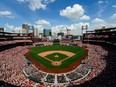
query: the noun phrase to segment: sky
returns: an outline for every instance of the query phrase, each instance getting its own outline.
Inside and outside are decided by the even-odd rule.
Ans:
[[[103,26],[108,27],[116,27],[116,0],[0,0],[0,27],[4,27],[6,32],[11,32],[13,31],[18,32],[21,28],[22,30],[22,24],[25,23],[26,23],[32,26],[32,25],[36,28],[38,28],[41,33],[43,28],[49,29],[52,29],[52,32],[56,33],[61,31],[66,32],[66,28],[71,29],[71,34],[78,35],[80,35],[82,26],[84,26],[88,25],[88,30],[94,30],[103,27]]]

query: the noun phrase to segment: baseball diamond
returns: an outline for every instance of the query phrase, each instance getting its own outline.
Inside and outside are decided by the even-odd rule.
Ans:
[[[35,47],[31,48],[29,52],[25,55],[28,59],[32,61],[33,64],[41,70],[48,73],[63,73],[68,72],[75,69],[79,64],[80,66],[81,61],[86,58],[88,54],[88,50],[87,49],[76,46],[64,46],[58,45],[55,45],[51,46],[45,46]]]

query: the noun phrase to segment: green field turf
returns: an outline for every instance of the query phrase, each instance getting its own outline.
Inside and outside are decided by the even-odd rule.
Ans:
[[[44,66],[48,68],[56,69],[60,69],[68,67],[69,65],[76,61],[80,58],[85,55],[85,52],[83,48],[75,46],[66,46],[54,45],[52,46],[44,46],[36,47],[29,49],[32,51],[29,55],[33,58],[39,62]],[[47,60],[37,55],[39,54],[39,53],[47,51],[53,51],[54,50],[59,50],[72,52],[78,55],[73,56],[66,60],[62,62],[63,63],[59,66],[53,66],[50,61]],[[66,55],[58,53],[56,54],[61,57],[56,60],[58,61],[63,59],[61,58],[65,58],[66,56]],[[56,61],[54,58],[55,53],[47,55],[47,58],[49,58],[55,61]]]
[[[59,61],[68,57],[68,56],[65,55],[60,53],[52,53],[54,54],[50,54],[45,57],[48,58],[54,61]],[[58,57],[54,57],[57,55],[58,55]]]

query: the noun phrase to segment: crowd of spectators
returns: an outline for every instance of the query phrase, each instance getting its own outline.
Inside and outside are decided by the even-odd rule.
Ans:
[[[98,75],[103,69],[104,71],[104,69],[106,66],[106,61],[102,59],[106,56],[107,56],[108,52],[101,47],[102,46],[92,45],[87,45],[87,46],[89,50],[89,56],[87,56],[91,59],[85,63],[93,67],[94,69],[95,75]],[[97,62],[96,63],[96,61],[97,61]]]
[[[111,45],[103,43],[98,43],[98,45],[88,45],[88,47],[90,50],[89,54],[90,58],[90,61],[87,62],[87,64],[92,66],[94,69],[94,71],[93,71],[88,79],[87,78],[85,83],[84,81],[82,84],[81,83],[79,87],[114,87],[116,86],[116,82],[115,78],[116,76],[115,72],[116,73],[115,69],[116,67],[116,63],[115,65],[116,61],[116,56],[115,52],[116,46]],[[90,77],[93,76],[92,78]]]
[[[12,40],[8,41],[4,41],[0,42],[0,46],[2,46],[10,44],[21,43],[29,43],[33,41],[31,40]]]
[[[50,82],[51,86],[53,85],[51,83],[55,84],[55,81],[57,81],[57,87],[58,85],[59,86],[58,83],[60,83],[64,84],[59,87],[67,87],[65,86],[69,86],[70,87],[76,85],[81,86],[81,84],[83,84],[89,81],[90,81],[93,87],[97,87],[95,86],[97,82],[103,82],[102,84],[115,84],[115,80],[113,81],[112,79],[116,76],[114,72],[115,71],[110,71],[115,69],[110,66],[111,65],[115,65],[112,67],[116,67],[114,62],[116,61],[114,59],[115,55],[113,54],[112,53],[112,49],[105,49],[101,46],[99,45],[85,44],[82,46],[86,46],[87,47],[89,51],[88,56],[89,57],[85,59],[80,66],[76,69],[70,72],[64,73],[59,75],[59,74],[51,74],[43,72],[42,71],[37,69],[33,64],[29,65],[24,61],[23,57],[26,52],[28,52],[28,50],[27,48],[23,46],[19,46],[9,49],[5,50],[0,52],[0,80],[1,80],[8,83],[18,86],[24,86],[28,87],[31,86],[42,87],[46,87]],[[45,84],[38,84],[28,79],[25,75],[34,77],[35,78]],[[100,77],[98,76],[102,73],[104,74],[100,76],[101,77],[95,80],[96,81],[91,81],[93,78]],[[114,60],[114,61],[109,62],[106,58],[107,56],[111,59],[109,60]],[[90,83],[89,83],[85,86],[90,87]],[[99,87],[101,87],[103,86],[98,84]],[[23,73],[23,69],[24,70],[26,74]],[[108,56],[109,53],[112,56]],[[107,71],[103,71],[106,69],[107,69]],[[106,85],[102,87],[107,87]],[[112,74],[112,76],[108,75],[111,74]],[[44,42],[44,44],[48,44],[46,43]],[[107,61],[108,63],[109,65],[107,65]],[[50,44],[51,46],[51,43],[47,43]],[[106,67],[108,66],[108,68]],[[54,76],[56,75],[56,77]],[[56,80],[54,79],[58,79]],[[104,79],[104,82],[103,81]]]
[[[8,49],[4,51],[0,52],[0,80],[4,81],[5,82],[13,84],[17,86],[22,86],[20,85],[27,84],[28,86],[27,82],[29,82],[22,72],[21,69],[22,68],[26,66],[27,66],[27,64],[22,58],[25,53],[28,52],[28,51],[29,50],[24,47],[19,46],[17,47],[13,47],[15,48]],[[34,84],[34,82],[31,83]]]
[[[48,42],[50,41],[45,42],[44,41],[40,42],[37,42],[32,45],[37,46],[52,46],[53,44],[53,42]]]
[[[61,75],[57,75],[57,79],[58,83],[66,83],[67,82],[66,78],[64,74],[59,74]]]
[[[26,76],[28,77],[29,76],[33,77],[39,81],[41,81],[47,74],[44,73],[39,70],[33,65],[31,63],[31,65],[24,67],[23,70],[24,71]]]
[[[89,35],[85,35],[85,38],[108,38],[110,36],[106,35],[95,35],[91,34]]]
[[[74,46],[78,46],[82,47],[82,42],[81,41],[71,40],[70,41],[62,40],[61,42],[60,40],[60,45],[65,45],[70,46],[68,45],[72,46],[70,45]]]
[[[91,71],[91,67],[86,65],[87,64],[81,64],[77,69],[72,72],[67,73],[66,75],[70,80],[71,81],[76,81],[83,78],[85,76]]]
[[[46,82],[50,83],[54,83],[55,79],[55,75],[53,74],[48,74],[45,80]]]
[[[30,76],[34,78],[39,81],[40,81],[46,85],[55,85],[56,82],[58,84],[56,85],[64,86],[71,85],[73,83],[77,82],[77,81],[87,77],[90,73],[92,71],[90,66],[88,66],[85,64],[81,64],[79,67],[74,70],[73,71],[61,74],[55,74],[42,72],[42,71],[37,69],[34,65],[29,65],[28,67],[24,67],[23,70],[25,71],[25,75],[28,76]]]

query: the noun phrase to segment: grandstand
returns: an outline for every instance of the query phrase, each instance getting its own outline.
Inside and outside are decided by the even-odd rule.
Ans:
[[[93,31],[87,31],[83,36],[83,41],[85,42],[89,41],[87,42],[102,42],[110,44],[116,45],[116,27],[112,27],[114,28],[106,28],[96,29]]]
[[[81,41],[63,40],[58,43],[60,44],[57,44],[53,45],[53,41],[48,41],[47,39],[43,38],[45,40],[33,42],[33,38],[30,36],[26,34],[11,33],[5,32],[0,32],[0,82],[0,86],[3,87],[115,87],[116,85],[116,79],[115,81],[116,73],[115,75],[116,63],[115,65],[116,59],[116,53],[115,55],[116,47],[116,27],[112,28],[98,29],[94,31],[87,31],[83,36],[83,43],[82,45]],[[76,60],[76,64],[79,63],[77,66],[73,67],[68,71],[64,72],[60,72],[64,70],[63,69],[56,72],[48,72],[48,70],[43,70],[41,66],[43,65],[40,61],[40,66],[37,66],[37,62],[34,59],[26,58],[30,55],[25,55],[30,52],[30,49],[36,48],[40,49],[38,48],[46,47],[49,52],[50,48],[48,49],[47,47],[57,46],[57,45],[61,47],[75,47],[77,48],[73,50],[69,48],[69,52],[71,50],[73,51],[72,52],[78,48],[78,47],[82,48],[83,46],[87,51],[88,49],[87,54],[81,61]],[[43,50],[44,49],[40,50],[43,51]],[[71,67],[66,67],[69,68]]]

